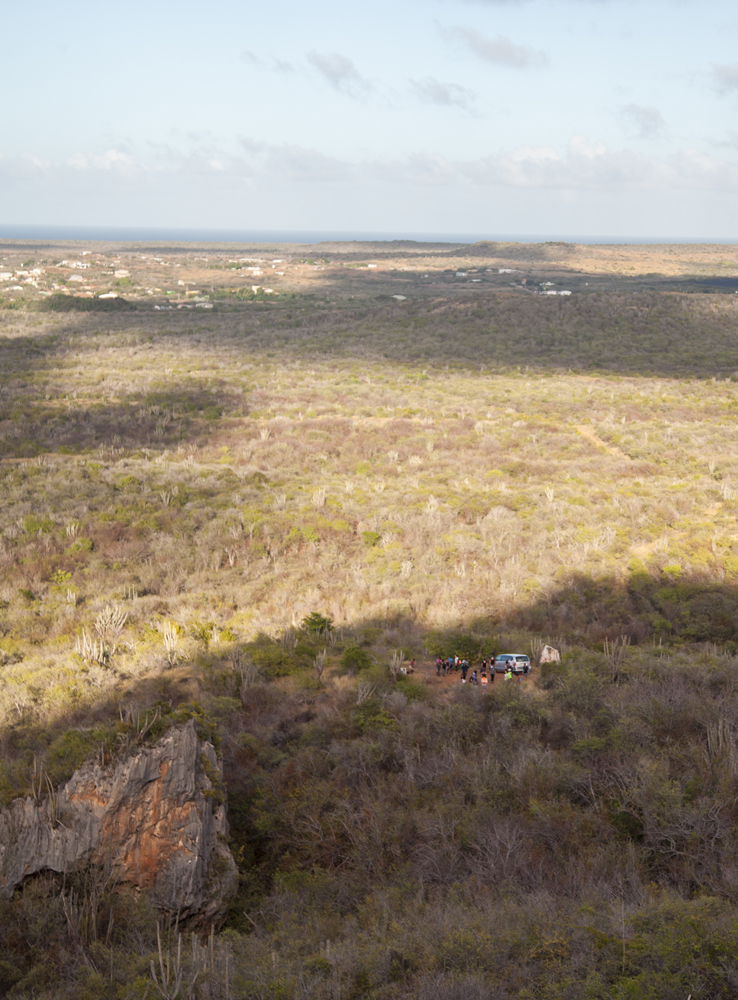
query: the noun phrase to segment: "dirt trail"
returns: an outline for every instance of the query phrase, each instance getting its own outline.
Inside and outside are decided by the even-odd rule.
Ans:
[[[446,689],[462,686],[460,670],[456,672],[452,671],[445,677],[436,675],[435,665],[429,666],[419,666],[418,673],[424,674],[426,684],[431,687]],[[476,689],[481,692],[493,690],[499,685],[512,682],[505,682],[503,674],[497,673],[493,683],[488,684],[486,688],[482,685],[478,685]],[[527,675],[521,675],[520,683],[528,683],[532,678],[532,672]],[[467,686],[476,687],[469,682],[471,669],[467,677]],[[516,677],[512,683],[518,683]]]
[[[604,449],[611,455],[626,461],[632,461],[631,457],[616,446],[610,445],[599,437],[591,425],[574,425],[579,434],[595,445]]]
[[[632,554],[640,559],[644,559],[653,554],[663,539],[658,539],[654,541],[635,545],[631,549]],[[677,532],[670,535],[668,541],[672,542],[684,536],[685,532]]]

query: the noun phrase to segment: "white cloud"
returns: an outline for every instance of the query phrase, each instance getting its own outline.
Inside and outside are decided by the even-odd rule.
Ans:
[[[38,169],[46,169],[50,165],[48,161],[43,160],[35,154],[26,153],[22,158]]]
[[[128,154],[115,149],[109,149],[106,153],[94,158],[95,166],[102,169],[110,169],[114,167],[119,167],[128,168],[135,165],[135,161]]]
[[[351,59],[339,53],[320,53],[314,50],[307,54],[308,61],[333,88],[350,96],[355,97],[370,89],[370,83],[360,75]]]
[[[90,162],[87,156],[81,152],[77,152],[71,156],[67,162],[67,165],[75,169],[82,170],[88,169],[90,166]]]
[[[362,172],[372,179],[385,182],[409,184],[413,186],[422,185],[447,185],[459,180],[459,173],[456,165],[440,154],[416,153],[401,161],[368,163],[363,166]]]
[[[291,180],[326,183],[348,180],[353,176],[353,167],[346,162],[326,155],[316,150],[288,144],[271,147],[268,156],[269,169]]]
[[[265,143],[247,136],[241,136],[237,139],[239,143],[247,153],[254,155],[264,151],[267,148]]]
[[[708,138],[707,142],[714,147],[719,148],[738,148],[738,132],[732,130],[728,130],[726,139],[720,139]]]
[[[68,166],[77,170],[96,169],[108,170],[115,169],[129,170],[138,166],[133,157],[126,153],[115,149],[110,149],[101,155],[87,154],[80,152],[73,154],[67,162]]]
[[[483,187],[546,191],[612,193],[616,192],[705,191],[738,193],[738,162],[689,148],[664,157],[649,156],[627,148],[615,149],[577,134],[564,147],[525,145],[469,160],[452,159],[437,152],[420,151],[394,161],[367,159],[350,162],[298,144],[272,144],[241,138],[242,155],[214,146],[197,146],[187,152],[164,146],[151,148],[145,161],[113,149],[101,155],[80,152],[63,162],[47,163],[32,155],[0,158],[0,176],[10,182],[14,180],[40,187],[49,182],[57,192],[68,185],[70,190],[139,190],[138,177],[148,176],[147,184],[191,183],[214,192],[234,183],[264,186],[286,194],[297,185],[317,185],[328,191],[346,190],[352,198],[363,199],[369,190],[390,186],[456,189]]]
[[[157,172],[168,172],[175,171],[180,173],[198,175],[229,175],[249,178],[254,173],[253,164],[244,156],[235,156],[230,152],[212,144],[198,144],[184,154],[176,149],[164,149],[155,166]]]
[[[548,59],[545,53],[515,43],[505,36],[500,34],[493,38],[488,37],[475,29],[465,26],[454,26],[443,30],[447,38],[464,43],[479,58],[486,62],[496,65],[519,69],[535,68],[547,65]]]
[[[688,149],[664,158],[649,157],[629,150],[611,150],[603,143],[592,144],[584,136],[573,136],[563,154],[552,147],[526,146],[459,165],[460,172],[476,183],[528,188],[543,188],[567,190],[643,190],[688,189],[738,191],[738,165],[706,155],[694,149]]]
[[[417,97],[423,102],[440,106],[457,107],[470,111],[476,96],[474,91],[457,84],[439,81],[431,76],[421,80],[411,80],[411,85]]]
[[[716,88],[719,93],[726,93],[730,91],[738,89],[738,63],[732,64],[721,64],[713,66],[713,75]]]
[[[630,134],[637,138],[644,139],[653,138],[659,135],[664,129],[666,124],[658,108],[633,104],[629,104],[621,109],[620,116],[621,120]]]
[[[257,141],[247,137],[240,137],[239,142],[244,150],[251,158],[247,171],[253,173],[265,168],[268,173],[294,181],[323,183],[343,181],[351,178],[355,169],[352,164],[327,155],[315,149],[303,147],[295,144],[270,144]]]
[[[326,156],[317,150],[288,145],[263,147],[264,166],[269,172],[291,180],[322,183],[338,181],[349,182],[358,189],[367,181],[415,186],[453,186],[461,184],[544,190],[613,192],[622,191],[697,190],[738,191],[738,164],[689,149],[662,158],[647,156],[629,149],[612,149],[602,142],[591,143],[585,136],[574,135],[563,150],[548,146],[528,145],[467,161],[455,161],[438,153],[418,152],[396,161],[366,161],[351,163]]]
[[[270,56],[268,61],[250,50],[243,50],[240,56],[240,61],[248,65],[256,68],[284,74],[292,74],[296,72],[294,65],[287,61],[274,56]]]
[[[251,50],[243,50],[240,56],[240,60],[248,65],[249,65],[261,68],[265,65],[264,60]]]
[[[289,75],[298,72],[292,63],[274,56],[270,58],[272,61],[271,68],[273,72]]]

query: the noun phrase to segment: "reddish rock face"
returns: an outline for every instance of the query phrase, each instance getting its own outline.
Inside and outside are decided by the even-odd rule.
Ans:
[[[213,745],[198,738],[194,720],[168,732],[153,748],[142,748],[110,769],[94,764],[83,765],[54,797],[38,804],[32,798],[18,799],[0,813],[0,895],[8,897],[25,877],[44,870],[67,872],[87,863],[111,869],[116,881],[150,891],[156,906],[170,914],[210,923],[222,916],[237,884],[237,869],[227,844],[228,825],[220,787],[220,768]]]

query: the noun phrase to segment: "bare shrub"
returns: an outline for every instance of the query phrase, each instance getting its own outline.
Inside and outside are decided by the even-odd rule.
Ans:
[[[165,621],[162,627],[162,631],[163,641],[169,664],[173,664],[176,658],[176,653],[178,642],[178,630],[176,625],[170,621]]]
[[[404,658],[404,654],[402,649],[396,649],[391,653],[389,664],[389,670],[393,680],[396,681],[400,671]]]
[[[118,641],[128,618],[128,612],[116,605],[106,605],[95,619],[94,628],[103,643],[110,647],[111,656],[115,654]]]
[[[81,633],[75,640],[75,650],[80,657],[86,662],[91,662],[103,665],[106,661],[106,653],[104,644],[102,639],[95,639],[91,637],[84,627]]]

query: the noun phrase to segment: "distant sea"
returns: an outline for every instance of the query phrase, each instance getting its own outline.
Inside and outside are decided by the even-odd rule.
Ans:
[[[682,237],[644,237],[568,234],[452,233],[394,231],[390,232],[289,230],[233,230],[197,228],[166,228],[60,225],[25,225],[0,223],[0,239],[23,240],[60,240],[150,243],[175,242],[211,243],[281,243],[314,244],[325,242],[415,241],[436,243],[469,244],[483,240],[526,243],[563,242],[586,244],[695,244],[706,243],[729,244],[738,243],[738,239]]]

